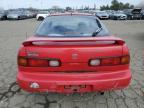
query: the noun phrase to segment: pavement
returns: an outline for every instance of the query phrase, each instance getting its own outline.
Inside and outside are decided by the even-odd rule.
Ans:
[[[20,46],[22,41],[24,41],[27,37],[32,35],[36,28],[41,22],[39,22],[34,19],[27,19],[29,20],[11,21],[0,21],[0,108],[144,108],[144,21],[103,21],[104,23],[110,31],[126,41],[129,47],[131,55],[131,69],[133,78],[129,87],[122,90],[111,91],[107,91],[103,96],[98,93],[94,93],[76,94],[72,94],[68,95],[53,93],[43,94],[37,93],[35,94],[26,92],[19,88],[16,82],[17,64],[16,66],[17,54],[18,49]]]

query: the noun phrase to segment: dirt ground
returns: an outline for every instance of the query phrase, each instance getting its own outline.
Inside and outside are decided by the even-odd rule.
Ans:
[[[20,46],[21,42],[25,40],[28,36],[32,35],[36,28],[40,23],[34,19],[28,19],[30,20],[12,21],[0,21],[0,108],[144,108],[144,20],[130,21],[103,21],[104,23],[111,32],[117,36],[125,40],[130,49],[131,57],[131,67],[133,78],[131,83],[129,87],[123,90],[119,90],[107,92],[102,96],[96,93],[87,93],[82,96],[79,94],[73,94],[68,96],[61,94],[53,94],[55,93],[47,94],[34,94],[28,93],[22,90],[17,86],[16,81],[16,74],[17,70],[16,59],[18,49]]]

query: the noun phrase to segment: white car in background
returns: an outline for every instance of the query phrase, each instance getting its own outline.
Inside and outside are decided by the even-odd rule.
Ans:
[[[48,11],[41,11],[37,14],[36,19],[39,21],[41,21],[45,19],[46,17],[50,15]]]
[[[97,11],[95,15],[100,19],[102,20],[107,19],[109,19],[109,14],[105,11]]]

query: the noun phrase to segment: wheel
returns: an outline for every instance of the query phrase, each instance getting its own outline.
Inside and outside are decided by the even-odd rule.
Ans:
[[[104,95],[104,92],[98,92],[99,95]]]
[[[4,20],[7,20],[7,16],[4,16]]]
[[[41,21],[45,19],[43,17],[39,17],[38,20],[39,21]]]
[[[130,16],[127,17],[128,20],[132,20],[133,18]]]
[[[18,16],[18,20],[22,19],[20,18],[22,17]]]
[[[8,17],[4,16],[0,19],[2,20],[6,20],[7,18]]]

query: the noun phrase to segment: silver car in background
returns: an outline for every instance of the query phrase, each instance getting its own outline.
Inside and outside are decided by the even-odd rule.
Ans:
[[[109,19],[109,14],[107,12],[103,11],[97,11],[95,15],[100,19],[102,20],[107,19]]]
[[[113,12],[110,16],[110,19],[115,20],[127,20],[127,15],[123,13],[125,12],[122,11],[117,11]]]
[[[0,10],[0,20],[6,20],[7,19],[7,15],[6,11],[2,10]]]
[[[27,17],[27,16],[24,11],[20,11],[14,10],[16,11],[9,11],[7,15],[7,19],[10,19],[8,20],[13,19],[18,20],[22,19],[26,19]]]

